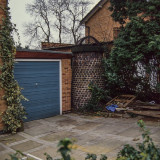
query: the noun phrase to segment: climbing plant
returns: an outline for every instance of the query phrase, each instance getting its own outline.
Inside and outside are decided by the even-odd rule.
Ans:
[[[24,108],[21,103],[21,99],[25,99],[23,95],[21,93],[21,89],[18,84],[14,77],[13,68],[14,70],[14,61],[16,50],[14,46],[15,45],[12,34],[15,29],[15,25],[12,24],[10,19],[11,19],[10,13],[8,7],[4,9],[5,8],[0,7],[3,11],[5,13],[5,17],[3,19],[2,25],[0,25],[0,90],[4,92],[4,96],[0,98],[3,99],[6,103],[7,109],[5,112],[1,113],[2,120],[5,126],[4,131],[9,132],[16,133],[17,129],[22,127],[22,124],[23,118],[26,118],[25,115],[26,114]]]

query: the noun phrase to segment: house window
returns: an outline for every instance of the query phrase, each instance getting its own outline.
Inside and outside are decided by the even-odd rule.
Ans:
[[[117,38],[120,31],[120,28],[118,27],[114,27],[113,30],[113,38],[116,39]]]

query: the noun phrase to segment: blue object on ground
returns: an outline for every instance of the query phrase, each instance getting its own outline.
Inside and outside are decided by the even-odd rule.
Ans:
[[[115,108],[118,108],[118,105],[114,104],[113,104],[109,106],[106,106],[106,109],[112,112],[113,112],[117,109]]]

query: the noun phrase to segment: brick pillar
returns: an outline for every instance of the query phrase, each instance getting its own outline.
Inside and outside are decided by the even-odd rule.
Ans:
[[[71,109],[71,86],[72,76],[71,63],[71,59],[62,59],[62,111],[65,112],[70,111]]]
[[[72,67],[73,73],[72,71],[73,76],[72,81],[72,106],[75,110],[82,107],[86,105],[91,97],[91,93],[89,89],[88,88],[89,84],[92,82],[101,88],[104,88],[104,79],[103,77],[104,69],[102,65],[103,52],[101,47],[97,46],[89,46],[81,45],[83,46],[78,46],[72,49],[73,55],[72,63]]]
[[[2,98],[4,95],[4,90],[0,90],[0,113],[3,113],[6,109],[7,108],[6,103]],[[4,12],[1,8],[0,9],[0,24],[2,24],[2,19],[5,17]],[[0,0],[0,6],[1,7],[5,8],[7,4],[7,0]],[[3,130],[4,125],[3,124],[1,119],[1,115],[0,118],[0,131]],[[0,58],[0,65],[2,65],[2,61]]]

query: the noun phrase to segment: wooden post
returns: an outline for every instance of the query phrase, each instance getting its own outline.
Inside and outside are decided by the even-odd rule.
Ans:
[[[0,24],[2,24],[3,17],[4,18],[5,18],[5,14],[2,8],[6,8],[7,4],[7,0],[0,0]],[[0,114],[4,112],[7,108],[6,102],[1,98],[4,96],[4,90],[0,90]],[[1,115],[0,118],[0,132],[2,129],[3,131],[4,125],[2,122]],[[0,58],[0,65],[2,65],[2,61]]]

